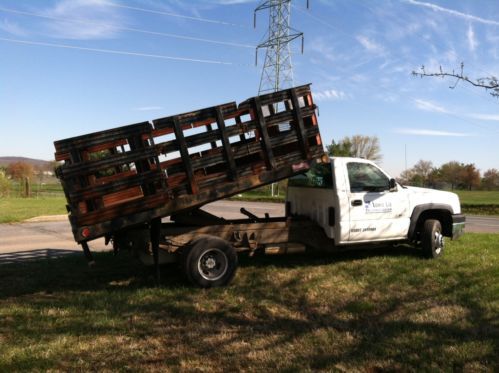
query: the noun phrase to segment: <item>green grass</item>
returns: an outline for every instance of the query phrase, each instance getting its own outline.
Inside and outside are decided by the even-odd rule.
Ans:
[[[499,191],[463,191],[459,190],[454,192],[458,194],[461,202],[463,212],[466,214],[475,215],[499,215]]]
[[[454,190],[453,192],[459,195],[460,200],[462,204],[494,204],[499,205],[499,191],[470,191]]]
[[[37,197],[54,197],[65,196],[60,182],[44,183],[39,183],[34,180],[31,184],[31,196],[36,198]],[[24,197],[24,186],[16,182],[11,183],[10,197]]]
[[[21,221],[34,217],[44,215],[55,215],[67,213],[65,205],[66,205],[65,197],[51,197],[29,198],[10,197],[4,198],[0,198],[0,223],[5,223]]]
[[[115,258],[110,254],[97,254],[97,266],[89,270],[80,255],[31,263],[4,265],[0,267],[0,371],[54,370],[61,371],[117,370],[122,371],[271,371],[495,371],[499,366],[499,234],[466,234],[461,240],[449,243],[444,256],[437,260],[423,260],[418,251],[407,247],[333,254],[315,254],[280,257],[243,258],[234,283],[227,288],[204,290],[187,287],[174,266],[162,268],[162,285],[155,288],[151,269],[140,266],[124,253]]]

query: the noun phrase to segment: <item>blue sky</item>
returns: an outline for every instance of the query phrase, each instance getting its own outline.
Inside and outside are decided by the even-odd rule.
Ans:
[[[253,29],[253,10],[260,2],[240,0],[209,0],[189,1],[167,0],[61,0],[41,1],[0,0],[0,156],[23,156],[50,160],[54,157],[52,141],[232,101],[240,101],[257,93],[264,54],[260,53],[259,65],[255,67],[255,47],[263,38],[268,20],[266,12],[258,15],[257,28]],[[411,72],[424,64],[427,71],[458,69],[463,61],[466,74],[472,77],[499,75],[499,2],[495,0],[426,1],[406,0],[312,0],[310,9],[306,10],[306,0],[292,0],[292,26],[305,33],[305,53],[301,55],[299,42],[293,45],[293,56],[295,85],[311,83],[320,114],[319,119],[323,139],[326,143],[354,134],[377,135],[380,139],[383,156],[382,166],[395,177],[405,168],[405,148],[409,168],[420,159],[430,160],[437,166],[452,160],[475,164],[482,172],[490,168],[499,168],[499,101],[483,90],[461,83],[451,91],[452,80],[412,77]]]

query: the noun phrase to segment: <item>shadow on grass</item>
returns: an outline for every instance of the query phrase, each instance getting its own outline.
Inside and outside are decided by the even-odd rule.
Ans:
[[[0,363],[0,370],[53,368],[62,370],[95,369],[106,360],[106,369],[157,370],[171,369],[196,370],[353,370],[451,370],[491,368],[497,363],[498,339],[497,320],[492,320],[487,306],[493,298],[483,298],[483,279],[494,274],[486,273],[480,276],[458,263],[447,261],[418,266],[419,252],[406,247],[396,247],[334,253],[248,258],[241,258],[241,270],[233,285],[224,289],[203,290],[187,287],[176,266],[162,266],[162,287],[154,288],[153,268],[143,266],[124,252],[115,258],[111,253],[96,253],[97,267],[88,268],[83,257],[75,256],[2,266],[0,270],[0,297],[4,318],[0,323],[7,344],[19,341],[41,345],[39,355],[22,354],[9,362]],[[76,335],[80,344],[87,340],[93,341],[83,352],[63,345],[60,350],[48,350],[40,340],[41,334],[47,342]],[[446,316],[441,310],[454,310],[456,314]],[[13,305],[15,311],[4,311]]]
[[[40,292],[52,292],[64,290],[80,290],[85,291],[106,289],[110,290],[117,289],[121,291],[127,288],[134,289],[144,287],[156,287],[153,266],[145,266],[127,252],[122,252],[115,256],[110,252],[94,253],[96,265],[89,268],[81,252],[69,250],[41,249],[37,250],[0,254],[0,298],[16,296]],[[238,267],[245,268],[259,267],[292,268],[300,267],[304,269],[332,263],[348,262],[378,257],[421,257],[421,251],[408,246],[380,247],[368,249],[333,252],[309,252],[300,254],[282,255],[269,255],[258,254],[251,258],[244,254],[240,255]],[[161,287],[168,287],[189,286],[186,281],[177,264],[161,265]],[[124,282],[128,285],[117,287],[113,284]]]
[[[355,249],[347,249],[329,252],[323,251],[309,251],[304,253],[285,255],[256,255],[253,259],[241,254],[239,264],[242,267],[275,266],[281,268],[290,268],[298,266],[311,266],[335,263],[349,262],[371,258],[388,257],[394,257],[423,258],[421,250],[408,245],[401,245],[399,246],[378,246],[369,248]]]
[[[60,258],[70,255],[74,255],[78,253],[77,251],[73,250],[51,249],[37,249],[35,250],[31,250],[3,253],[0,254],[0,265],[1,265],[30,262],[35,262],[40,260]]]
[[[8,259],[12,263],[0,265],[0,298],[11,297],[41,292],[49,293],[66,290],[71,291],[88,291],[108,289],[115,289],[114,283],[126,282],[129,289],[135,289],[139,287],[151,287],[155,285],[151,269],[144,266],[126,252],[116,256],[109,252],[93,254],[97,264],[92,267],[88,266],[83,254],[79,252],[61,253],[54,256],[44,256],[50,249],[38,251],[31,256],[29,251],[21,253],[19,258],[9,255]],[[179,283],[180,279],[177,272],[174,276],[174,268],[166,267],[162,272],[165,281],[170,280],[174,283]],[[52,250],[57,253],[60,250]]]

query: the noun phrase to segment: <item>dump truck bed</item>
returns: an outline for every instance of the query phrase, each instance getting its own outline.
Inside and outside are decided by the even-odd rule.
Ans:
[[[308,169],[310,161],[324,154],[309,84],[248,99],[238,105],[234,102],[190,112],[62,140],[55,142],[55,160],[64,162],[57,170],[57,175],[61,181],[67,201],[67,207],[75,241],[82,243],[136,225],[196,207],[292,176]]]

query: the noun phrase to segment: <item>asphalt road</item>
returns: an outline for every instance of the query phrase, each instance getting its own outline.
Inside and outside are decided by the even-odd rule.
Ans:
[[[53,257],[70,253],[76,251],[80,252],[81,248],[74,242],[68,220],[65,216],[52,218],[47,221],[40,221],[9,224],[0,224],[0,263],[33,258]],[[243,206],[254,214],[263,217],[267,211],[271,217],[284,215],[284,205],[273,203],[226,201],[218,201],[204,207],[205,211],[227,218],[245,218],[238,210]],[[467,216],[466,232],[480,232],[499,233],[499,217]],[[91,242],[91,250],[96,251],[108,250],[111,248],[105,246],[103,238]]]
[[[466,217],[466,225],[465,232],[486,233],[499,233],[499,217],[493,216],[476,216],[470,215]]]

